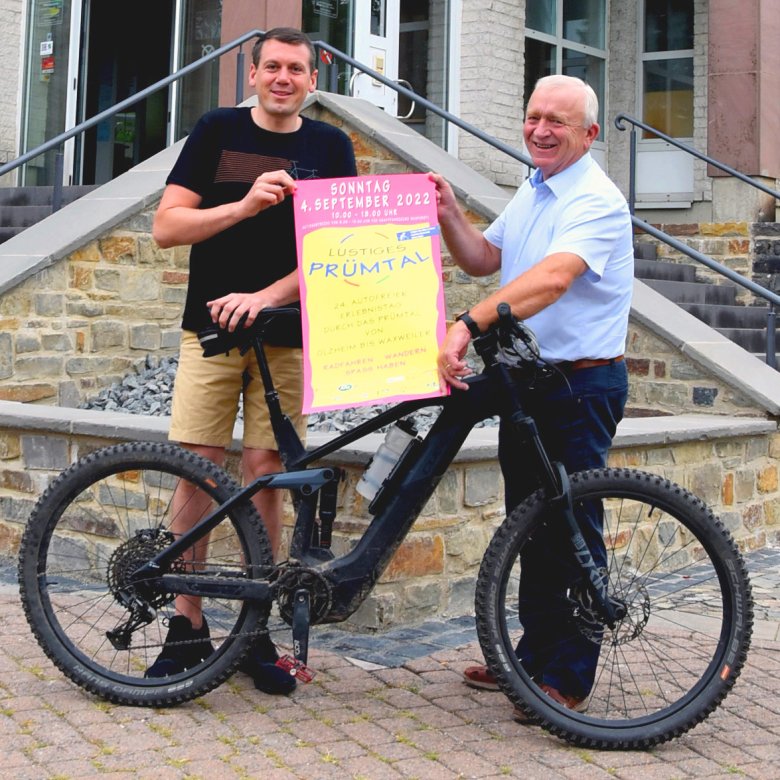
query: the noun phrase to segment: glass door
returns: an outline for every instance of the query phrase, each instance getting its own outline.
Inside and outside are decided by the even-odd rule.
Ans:
[[[169,74],[173,17],[173,0],[136,0],[133,11],[124,16],[122,30],[117,29],[114,9],[111,4],[88,0],[83,37],[86,42],[87,56],[82,68],[81,87],[81,121],[97,115],[143,90]],[[105,120],[84,134],[80,171],[82,184],[101,184],[111,180],[167,146],[168,98],[166,88],[128,107],[123,112]]]
[[[74,125],[76,113],[76,87],[79,64],[79,38],[82,0],[33,0],[29,7],[21,135],[23,152],[29,151]],[[28,162],[22,167],[20,184],[30,186],[54,184],[57,149],[53,149]],[[64,147],[63,184],[71,183],[75,141],[71,140]]]

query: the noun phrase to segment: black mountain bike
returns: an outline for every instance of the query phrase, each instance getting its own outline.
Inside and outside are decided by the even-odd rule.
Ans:
[[[476,584],[476,622],[482,651],[503,692],[536,723],[575,744],[604,748],[635,748],[657,744],[681,734],[708,716],[732,688],[746,660],[753,620],[751,592],[745,565],[727,529],[698,498],[662,477],[632,469],[609,468],[569,474],[547,457],[533,422],[523,411],[515,382],[545,381],[533,334],[501,305],[498,325],[473,343],[485,370],[468,378],[469,390],[438,398],[403,402],[308,452],[281,410],[263,347],[264,336],[290,309],[265,310],[253,326],[240,332],[240,350],[255,349],[285,471],[261,477],[242,489],[218,466],[174,445],[142,442],[109,446],[86,455],[55,479],[39,500],[26,527],[20,549],[19,578],[25,614],[40,645],[62,672],[89,692],[122,705],[168,706],[191,700],[219,686],[237,670],[255,638],[266,633],[272,603],[292,629],[293,655],[279,661],[305,681],[310,625],[342,621],[355,612],[375,584],[476,423],[497,415],[519,429],[527,443],[527,461],[538,477],[539,488],[503,521],[485,552]],[[515,647],[524,630],[518,618],[518,590],[526,546],[550,524],[565,524],[572,543],[558,552],[579,574],[560,601],[558,614],[546,614],[599,646],[599,666],[585,713],[564,708],[541,690],[516,658]],[[401,421],[407,426],[422,407],[441,407],[426,435],[414,436],[368,506],[372,519],[356,545],[338,557],[329,549],[341,491],[353,489],[327,457],[367,434]],[[160,652],[176,595],[200,597],[216,651],[198,665],[170,678],[145,678],[144,673]],[[273,565],[265,528],[249,498],[264,487],[291,491],[296,518],[286,561]],[[596,567],[576,522],[576,508],[585,501],[602,505],[608,566]],[[188,483],[202,519],[188,532],[174,538],[172,491],[180,479]],[[217,330],[201,336],[205,355],[224,352],[237,337]]]

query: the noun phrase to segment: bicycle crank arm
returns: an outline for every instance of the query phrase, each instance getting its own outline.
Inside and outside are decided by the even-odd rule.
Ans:
[[[181,574],[167,574],[159,577],[146,579],[139,585],[139,589],[147,589],[177,594],[238,600],[259,601],[269,601],[273,595],[272,587],[265,581],[234,578],[204,576]]]

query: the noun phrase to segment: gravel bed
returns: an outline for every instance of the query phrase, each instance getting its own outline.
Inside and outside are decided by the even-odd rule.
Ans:
[[[178,361],[175,357],[156,358],[149,355],[142,370],[125,376],[122,381],[105,388],[97,395],[81,404],[79,408],[155,416],[169,416],[171,412],[171,397]],[[385,409],[388,405],[374,405],[310,414],[308,420],[308,430],[323,432],[342,432],[373,416],[379,411]],[[438,414],[437,410],[423,410],[417,412],[414,417],[418,430],[423,431],[430,427]],[[477,427],[492,426],[498,423],[496,419],[481,422]],[[241,407],[238,416],[242,417]]]

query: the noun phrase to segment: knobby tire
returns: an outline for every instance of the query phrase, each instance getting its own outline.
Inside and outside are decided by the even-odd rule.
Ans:
[[[519,662],[515,649],[524,630],[518,618],[518,585],[523,566],[522,553],[533,539],[544,535],[549,524],[563,521],[540,492],[529,497],[506,518],[493,537],[483,558],[476,588],[477,629],[483,653],[502,690],[521,711],[550,732],[580,746],[610,749],[643,749],[679,736],[709,716],[732,688],[742,669],[749,648],[753,617],[751,591],[745,565],[727,529],[698,498],[665,478],[635,470],[603,469],[570,475],[575,510],[585,501],[602,501],[609,594],[627,607],[627,615],[611,629],[590,611],[582,588],[576,585],[562,593],[553,610],[548,603],[540,625],[558,625],[565,634],[583,637],[600,647],[594,685],[584,714],[560,706],[538,686]],[[526,623],[531,624],[538,615],[526,610]],[[573,559],[571,546],[560,554]]]
[[[265,632],[269,605],[203,597],[202,611],[207,620],[215,653],[182,673],[163,678],[145,678],[144,673],[160,653],[174,609],[174,594],[156,594],[153,621],[131,632],[129,647],[117,649],[107,633],[125,624],[131,613],[120,597],[131,573],[174,539],[169,529],[174,516],[173,489],[181,479],[193,494],[184,504],[199,517],[238,491],[238,485],[221,468],[194,453],[168,443],[139,442],[110,446],[86,455],[55,479],[38,501],[25,528],[20,548],[19,569],[20,592],[25,614],[35,636],[45,653],[66,676],[87,690],[111,702],[130,705],[170,706],[201,696],[224,682],[239,666],[254,637]],[[212,532],[204,551],[185,551],[173,569],[195,576],[200,572],[245,578],[262,576],[272,562],[268,535],[251,501],[238,503]]]

